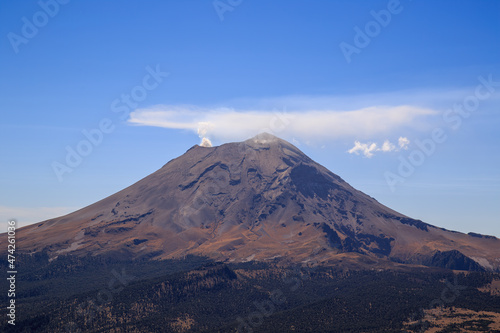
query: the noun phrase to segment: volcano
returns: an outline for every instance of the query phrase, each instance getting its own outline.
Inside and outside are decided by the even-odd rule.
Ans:
[[[21,250],[27,253],[46,252],[53,259],[62,255],[103,255],[123,258],[155,260],[181,258],[190,255],[204,256],[223,262],[274,261],[297,263],[317,262],[329,265],[345,264],[358,266],[391,267],[402,265],[425,265],[461,270],[500,270],[500,240],[495,237],[449,231],[403,215],[383,205],[371,197],[355,189],[338,176],[312,160],[293,145],[272,135],[264,133],[243,142],[229,143],[214,147],[193,146],[181,156],[172,160],[157,171],[125,189],[91,205],[67,215],[42,222],[19,229],[17,238]]]

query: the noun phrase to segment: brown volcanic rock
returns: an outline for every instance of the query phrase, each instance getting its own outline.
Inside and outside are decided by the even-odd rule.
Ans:
[[[53,257],[63,254],[102,254],[134,258],[149,257],[157,259],[180,257],[190,254],[203,255],[220,260],[237,261],[279,259],[292,262],[319,261],[324,263],[353,262],[361,265],[372,264],[388,265],[389,259],[410,263],[443,264],[445,268],[474,269],[481,268],[498,270],[500,266],[500,239],[473,234],[469,235],[438,228],[395,212],[352,187],[336,175],[310,159],[290,143],[268,134],[262,134],[243,142],[226,144],[211,148],[195,146],[157,171],[129,187],[96,203],[68,215],[19,229],[18,244],[23,251],[32,252],[47,250]]]

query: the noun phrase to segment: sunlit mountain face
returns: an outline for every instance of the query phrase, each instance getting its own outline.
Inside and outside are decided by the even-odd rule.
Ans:
[[[463,270],[497,270],[500,266],[500,242],[496,237],[448,231],[398,213],[381,204],[371,197],[355,189],[338,176],[312,160],[290,143],[265,133],[243,142],[230,143],[215,147],[194,146],[181,156],[169,162],[157,171],[125,189],[98,202],[68,215],[23,228],[19,232],[19,240],[25,253],[46,252],[51,259],[64,255],[102,255],[120,259],[143,259],[154,260],[183,258],[187,255],[203,256],[223,262],[270,261],[301,264],[311,262],[333,265],[340,263],[363,267],[368,266],[392,267],[407,264],[432,266]]]
[[[16,230],[15,284],[9,279],[0,280],[1,290],[15,290],[15,304],[0,308],[1,318],[15,315],[15,325],[0,322],[1,332],[326,332],[400,332],[455,331],[464,327],[464,332],[493,331],[500,327],[500,242],[496,237],[448,231],[398,213],[352,187],[338,176],[315,162],[290,143],[268,134],[262,134],[246,141],[213,147],[195,146],[157,171],[125,189],[76,212]],[[6,252],[0,260],[6,268],[10,263]],[[7,249],[5,233],[0,239],[0,248]]]

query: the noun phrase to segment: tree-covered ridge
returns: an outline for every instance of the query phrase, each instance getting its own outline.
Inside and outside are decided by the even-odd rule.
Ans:
[[[63,256],[50,262],[46,256],[40,254],[35,257],[23,256],[19,258],[19,288],[16,326],[4,325],[0,330],[7,332],[263,332],[400,332],[410,319],[415,323],[406,330],[418,332],[430,324],[425,318],[425,310],[434,306],[455,307],[480,311],[500,312],[500,297],[477,291],[495,278],[494,273],[474,272],[456,274],[448,270],[424,268],[400,271],[370,270],[360,271],[329,267],[313,266],[307,267],[248,262],[239,264],[217,263],[198,257],[188,257],[183,260],[155,261],[121,261],[97,257],[81,257]]]

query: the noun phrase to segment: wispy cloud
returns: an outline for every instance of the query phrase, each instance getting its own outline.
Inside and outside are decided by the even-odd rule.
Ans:
[[[363,143],[359,141],[355,141],[354,146],[347,153],[359,155],[361,153],[366,157],[370,158],[373,157],[375,152],[381,152],[385,153],[397,151],[404,150],[408,149],[408,146],[410,142],[408,138],[404,137],[400,137],[398,140],[398,146],[392,143],[388,140],[385,140],[381,146],[376,143],[371,142]]]
[[[436,114],[432,109],[408,105],[388,106],[373,106],[350,110],[338,110],[330,109],[291,111],[271,111],[262,109],[256,110],[238,110],[230,108],[202,108],[186,105],[159,105],[148,108],[138,109],[131,113],[128,122],[135,125],[150,126],[194,131],[202,138],[224,141],[245,139],[261,132],[269,132],[284,137],[307,141],[342,139],[363,139],[391,135],[399,131],[421,127],[425,118]]]
[[[426,89],[411,89],[394,91],[360,94],[330,95],[293,95],[254,99],[237,98],[226,102],[226,105],[230,105],[239,109],[246,109],[250,108],[263,109],[281,108],[287,106],[296,110],[328,110],[334,108],[338,110],[350,110],[366,108],[371,106],[380,105],[411,105],[443,111],[458,101],[463,100],[464,96],[468,96],[475,89],[475,85],[470,87],[452,88],[433,87]],[[495,91],[488,100],[494,102],[500,100],[500,91]]]

